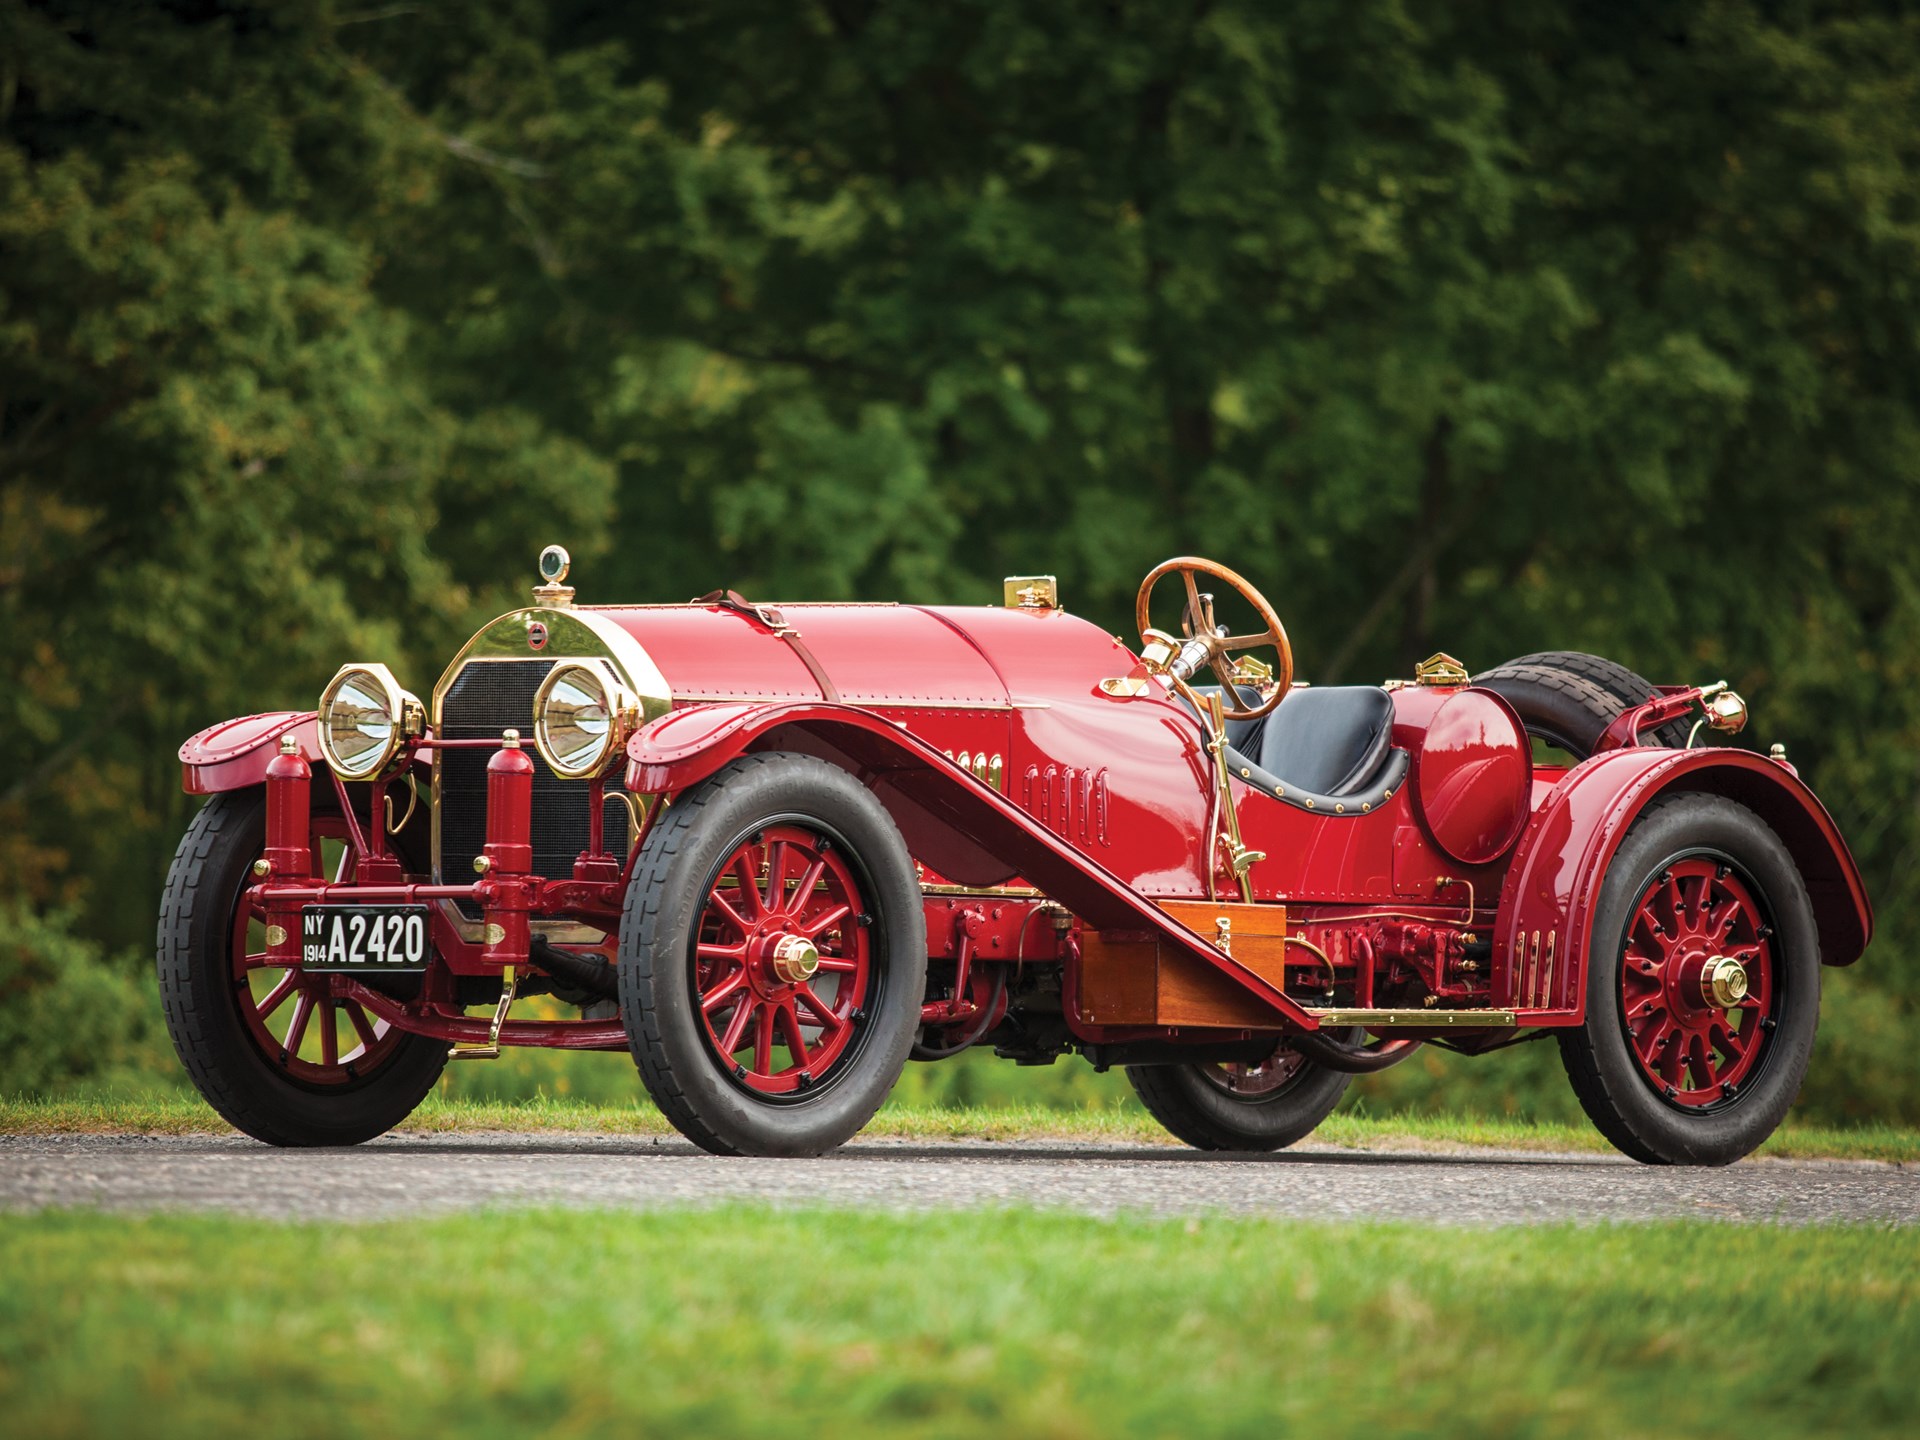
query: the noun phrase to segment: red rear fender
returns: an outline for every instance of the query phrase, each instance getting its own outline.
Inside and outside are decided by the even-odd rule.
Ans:
[[[1570,771],[1528,823],[1503,887],[1494,941],[1494,996],[1496,1005],[1543,1007],[1578,1019],[1583,1007],[1586,960],[1605,871],[1633,821],[1659,795],[1689,791],[1722,795],[1752,810],[1776,832],[1799,867],[1815,912],[1823,959],[1829,965],[1849,965],[1864,951],[1872,932],[1872,909],[1857,868],[1830,815],[1804,783],[1782,766],[1749,751],[1725,748],[1682,751],[1650,747],[1623,749],[1596,756]]]

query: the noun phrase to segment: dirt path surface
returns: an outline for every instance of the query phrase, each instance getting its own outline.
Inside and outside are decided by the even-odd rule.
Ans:
[[[1274,1156],[1221,1157],[1180,1150],[1089,1144],[861,1141],[825,1159],[727,1160],[703,1155],[681,1141],[548,1133],[397,1136],[348,1151],[278,1151],[238,1137],[73,1136],[0,1139],[0,1210],[88,1205],[127,1210],[208,1209],[293,1219],[386,1219],[488,1206],[646,1207],[735,1202],[859,1206],[901,1210],[1030,1205],[1094,1214],[1218,1212],[1314,1219],[1403,1219],[1455,1224],[1696,1218],[1790,1224],[1848,1221],[1920,1223],[1920,1170],[1870,1162],[1752,1161],[1722,1170],[1657,1169],[1610,1158],[1479,1150],[1445,1154],[1301,1148]]]

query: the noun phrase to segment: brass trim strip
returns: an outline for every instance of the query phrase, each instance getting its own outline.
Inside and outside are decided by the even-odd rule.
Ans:
[[[953,885],[923,883],[920,887],[923,895],[942,896],[1009,898],[1039,898],[1043,892],[1031,887],[1007,886],[973,887]]]
[[[1368,1028],[1447,1028],[1458,1027],[1481,1028],[1512,1027],[1517,1025],[1517,1013],[1512,1010],[1326,1010],[1308,1009],[1306,1013],[1318,1019],[1323,1027],[1361,1026]]]
[[[931,699],[842,699],[838,703],[849,708],[876,710],[904,709],[1006,712],[1018,709],[1051,708],[1047,702],[1021,702]],[[691,694],[678,697],[687,704],[759,704],[820,703],[818,697],[756,695],[752,694]]]

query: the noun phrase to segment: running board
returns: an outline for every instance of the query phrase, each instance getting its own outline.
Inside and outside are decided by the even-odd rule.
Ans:
[[[1310,1009],[1306,1012],[1313,1016],[1323,1028],[1357,1026],[1373,1029],[1400,1028],[1446,1028],[1457,1027],[1480,1028],[1513,1027],[1517,1025],[1517,1012],[1510,1010],[1470,1010]]]

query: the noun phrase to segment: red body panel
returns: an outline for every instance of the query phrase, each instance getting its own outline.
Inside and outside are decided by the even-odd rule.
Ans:
[[[1424,826],[1439,848],[1464,865],[1490,864],[1507,853],[1528,818],[1531,770],[1530,745],[1521,720],[1504,699],[1489,691],[1471,689],[1451,694],[1435,709],[1417,754],[1413,780],[1416,801]]]
[[[1593,913],[1608,863],[1633,821],[1652,798],[1672,790],[1722,794],[1754,810],[1779,834],[1799,865],[1813,903],[1825,962],[1844,966],[1859,957],[1872,933],[1872,909],[1857,871],[1829,815],[1807,787],[1784,768],[1748,751],[1721,748],[1689,750],[1627,748],[1598,755],[1573,769],[1536,812],[1520,844],[1503,889],[1494,941],[1495,1003],[1520,1004],[1533,977],[1539,1005],[1569,1022],[1581,1017],[1584,999],[1585,960],[1592,937]],[[1540,977],[1532,961],[1536,947],[1544,958],[1549,940],[1559,961],[1550,977]],[[1524,958],[1516,964],[1516,941]]]
[[[931,880],[980,889],[1024,881],[1089,929],[1149,933],[1236,982],[1272,1010],[1272,1027],[1316,1028],[1318,1022],[1277,984],[1174,920],[1156,901],[1238,896],[1215,836],[1216,765],[1197,716],[1158,690],[1128,699],[1104,694],[1100,682],[1136,671],[1138,656],[1092,624],[1057,610],[861,605],[692,605],[583,609],[572,627],[628,667],[636,687],[650,671],[653,719],[627,742],[627,790],[673,796],[747,751],[793,751],[822,757],[858,775],[883,802]],[[1788,769],[1741,750],[1616,749],[1569,771],[1533,768],[1524,729],[1504,698],[1465,686],[1395,689],[1391,743],[1409,758],[1377,792],[1315,809],[1268,792],[1251,768],[1229,775],[1228,788],[1246,848],[1265,853],[1248,872],[1254,900],[1284,903],[1299,966],[1341,982],[1367,1008],[1380,978],[1384,1003],[1515,1009],[1522,1025],[1572,1024],[1580,1018],[1593,905],[1606,867],[1626,829],[1654,795],[1678,788],[1722,793],[1757,811],[1793,850],[1814,901],[1827,962],[1850,963],[1871,934],[1871,914],[1855,868],[1827,812]],[[481,948],[459,940],[457,970],[477,973],[527,958],[529,921],[562,918],[605,929],[618,923],[618,857],[598,854],[572,876],[526,876],[531,761],[504,750],[492,767],[487,877],[467,887],[369,886],[272,886],[288,906],[366,898],[470,898],[503,937]],[[207,794],[264,782],[282,734],[293,733],[317,776],[321,765],[312,713],[286,712],[231,721],[198,734],[180,750],[189,792]],[[1083,1040],[1122,1039],[1077,1014],[1078,944],[1068,925],[1026,948],[1045,909],[1023,897],[990,916],[969,915],[979,959],[1059,959],[1066,1020]],[[488,658],[512,658],[522,635],[562,635],[523,612],[498,622],[504,642]],[[935,947],[958,955],[959,900],[928,898],[938,908]]]
[[[1234,978],[1292,1023],[1311,1030],[1318,1024],[1270,982],[1205,941],[1142,896],[1136,887],[1109,871],[994,790],[897,725],[870,712],[847,706],[793,704],[760,707],[728,717],[722,741],[679,761],[651,748],[653,731],[672,728],[672,716],[638,733],[629,743],[628,785],[675,789],[710,771],[715,749],[730,757],[752,748],[829,754],[861,773],[918,853],[942,831],[965,838],[978,852],[995,857],[1096,928],[1152,931],[1207,965]]]
[[[842,702],[873,707],[1007,707],[1008,690],[976,647],[927,609],[902,605],[796,604],[772,607],[833,681]],[[752,615],[712,605],[603,608],[594,612],[620,626],[645,647],[679,703],[749,700],[785,701],[823,698],[821,688],[790,642]]]

